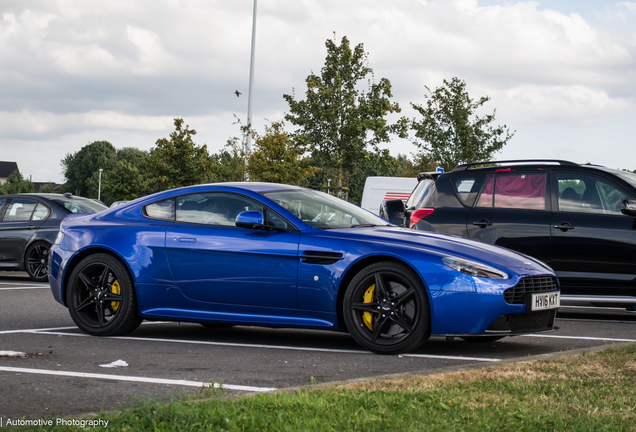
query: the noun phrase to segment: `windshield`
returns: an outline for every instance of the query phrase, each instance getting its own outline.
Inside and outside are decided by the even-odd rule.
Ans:
[[[52,201],[67,209],[70,213],[94,213],[99,212],[108,208],[104,205],[94,200],[86,199],[71,198],[69,199],[53,199]]]
[[[636,174],[628,171],[615,171],[615,175],[616,174],[631,185],[636,188]]]
[[[306,190],[280,191],[263,193],[263,195],[280,205],[307,224],[320,229],[330,229],[373,226],[384,226],[388,225],[386,221],[350,203],[322,192],[305,189]]]

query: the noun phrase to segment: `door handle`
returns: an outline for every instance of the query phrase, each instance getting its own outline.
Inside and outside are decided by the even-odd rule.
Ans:
[[[477,222],[473,222],[472,224],[480,227],[481,228],[485,228],[493,225],[494,224],[486,219],[482,219],[481,221]]]
[[[177,240],[179,240],[179,242],[192,243],[196,243],[196,238],[181,237]]]
[[[31,230],[38,228],[34,225],[28,225],[27,224],[26,229]]]
[[[574,229],[575,227],[566,222],[565,222],[560,225],[555,225],[553,228],[559,229],[564,232],[568,231],[566,230]]]

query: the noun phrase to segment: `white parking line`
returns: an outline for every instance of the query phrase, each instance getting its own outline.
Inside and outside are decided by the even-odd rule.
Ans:
[[[636,339],[609,338],[603,337],[591,337],[575,336],[553,335],[529,334],[521,335],[519,336],[523,337],[548,338],[561,339],[587,340],[594,341],[624,342],[636,342]]]
[[[176,343],[198,345],[205,345],[231,347],[238,347],[268,349],[289,350],[295,351],[318,352],[340,353],[351,354],[362,354],[366,355],[373,354],[369,351],[359,350],[336,349],[307,347],[285,346],[276,345],[254,344],[205,341],[175,339],[159,338],[147,338],[127,336],[112,336],[108,339],[133,340],[140,341],[161,342]],[[496,362],[502,359],[483,358],[454,356],[435,355],[425,354],[402,354],[402,356],[425,358],[450,360],[471,361]],[[92,337],[86,334],[61,332],[55,331],[29,330],[24,330],[23,333],[42,334],[46,334],[62,336]]]
[[[20,373],[60,376],[99,379],[103,379],[121,381],[138,382],[158,384],[174,385],[194,387],[208,387],[210,383],[196,381],[167,379],[157,378],[118,375],[89,373],[51,370],[43,369],[37,369],[10,367],[4,367],[0,366],[0,371]],[[214,383],[215,388],[223,388],[231,390],[254,392],[266,392],[276,390],[276,388],[258,387]]]
[[[46,286],[22,286],[18,287],[12,287],[8,288],[4,287],[0,287],[0,291],[20,290],[39,289],[45,289],[50,290],[50,287]]]

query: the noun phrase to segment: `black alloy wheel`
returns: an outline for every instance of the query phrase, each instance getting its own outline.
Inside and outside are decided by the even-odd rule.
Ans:
[[[29,246],[25,255],[25,269],[30,279],[37,282],[44,282],[48,281],[48,263],[50,247],[47,243],[41,242],[37,242]]]
[[[72,319],[81,330],[92,335],[102,336],[121,335],[129,333],[139,326],[142,321],[138,314],[136,297],[130,275],[122,263],[111,255],[99,253],[84,258],[72,272],[67,289],[67,304]]]
[[[426,290],[420,278],[409,268],[401,264],[393,262],[380,262],[367,267],[357,274],[350,283],[345,294],[343,306],[344,318],[348,329],[353,338],[363,347],[380,354],[395,354],[415,350],[426,342],[430,336],[430,309]]]

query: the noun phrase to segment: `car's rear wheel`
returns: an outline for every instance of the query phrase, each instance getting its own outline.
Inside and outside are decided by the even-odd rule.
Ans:
[[[402,264],[391,262],[380,262],[366,267],[355,276],[349,285],[344,297],[343,309],[345,322],[352,337],[363,347],[380,354],[395,354],[414,350],[426,342],[430,336],[430,310],[426,290],[420,278],[411,270]]]
[[[25,255],[25,269],[30,279],[37,282],[43,282],[48,281],[48,262],[50,247],[48,243],[42,242],[36,242],[29,246]]]
[[[81,330],[89,334],[100,336],[121,335],[129,333],[139,326],[142,321],[138,314],[136,297],[130,275],[124,265],[111,255],[99,253],[84,258],[73,271],[70,278],[67,291],[67,303],[72,319]]]

